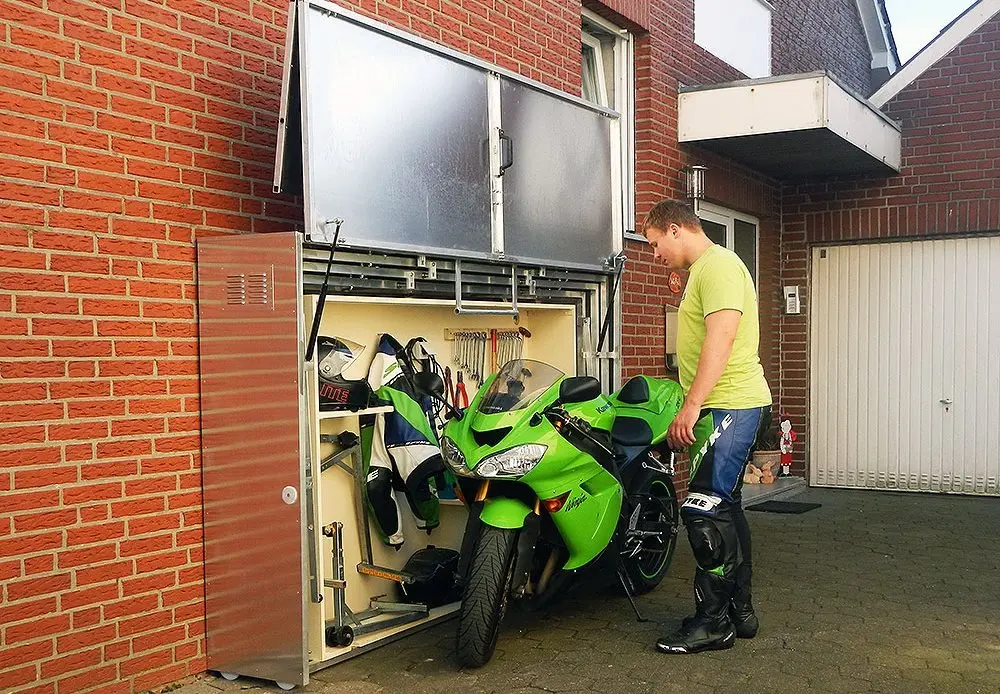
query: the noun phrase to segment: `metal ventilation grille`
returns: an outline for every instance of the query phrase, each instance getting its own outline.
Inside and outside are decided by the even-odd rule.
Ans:
[[[268,273],[256,273],[229,275],[226,282],[226,289],[227,305],[268,305],[270,298],[270,279]]]
[[[269,288],[270,282],[268,273],[252,273],[247,277],[246,292],[246,302],[252,304],[267,305],[269,302],[269,297],[270,293]]]
[[[232,305],[246,305],[246,279],[244,274],[237,275],[228,275],[226,282],[226,290],[227,304]]]

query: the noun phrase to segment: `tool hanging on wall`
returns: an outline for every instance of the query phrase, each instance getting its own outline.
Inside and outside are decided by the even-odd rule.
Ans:
[[[476,381],[481,385],[486,376],[488,343],[490,339],[490,333],[483,331],[456,331],[451,334],[453,340],[452,361],[456,368],[461,370],[467,374],[470,380]]]
[[[524,340],[531,337],[531,332],[522,326],[515,330],[504,330],[492,329],[488,331],[445,330],[446,339],[452,341],[452,364],[472,380],[481,385],[489,373],[494,373],[509,362],[523,357]]]
[[[469,404],[469,400],[464,381],[463,380],[463,371],[458,371],[456,377],[454,406],[461,409],[468,408]]]
[[[444,379],[445,389],[444,396],[448,404],[453,405],[455,404],[455,394],[452,379],[451,367],[447,366],[444,369]]]
[[[511,361],[522,358],[523,352],[524,339],[532,334],[526,328],[520,328],[516,331],[496,330],[491,331],[493,350],[491,360],[495,371],[501,368]]]

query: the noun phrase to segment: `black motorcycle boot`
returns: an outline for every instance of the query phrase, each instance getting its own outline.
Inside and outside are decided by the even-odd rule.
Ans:
[[[682,622],[681,628],[668,636],[659,639],[656,644],[657,651],[672,654],[691,654],[707,650],[720,650],[732,647],[736,639],[735,631],[729,616],[730,597],[734,586],[734,581],[698,568],[695,575],[696,614]]]
[[[738,566],[735,575],[735,585],[729,608],[729,615],[735,629],[736,637],[746,639],[751,639],[755,637],[759,628],[759,621],[753,608],[751,590],[751,567],[744,563]]]
[[[730,619],[734,627],[737,638],[747,639],[751,639],[755,637],[759,629],[759,622],[749,598],[744,602],[738,603],[731,601],[729,613]],[[682,628],[687,630],[694,622],[696,616],[687,616],[682,621]]]

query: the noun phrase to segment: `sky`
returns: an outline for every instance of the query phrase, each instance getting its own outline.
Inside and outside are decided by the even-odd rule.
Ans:
[[[904,63],[929,42],[935,38],[942,29],[972,4],[975,0],[885,0],[900,58]]]

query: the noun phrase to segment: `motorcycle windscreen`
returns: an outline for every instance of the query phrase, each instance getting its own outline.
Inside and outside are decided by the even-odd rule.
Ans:
[[[543,362],[523,359],[517,359],[509,362],[498,372],[479,404],[478,412],[485,415],[491,415],[525,409],[539,398],[565,375],[562,371]]]

